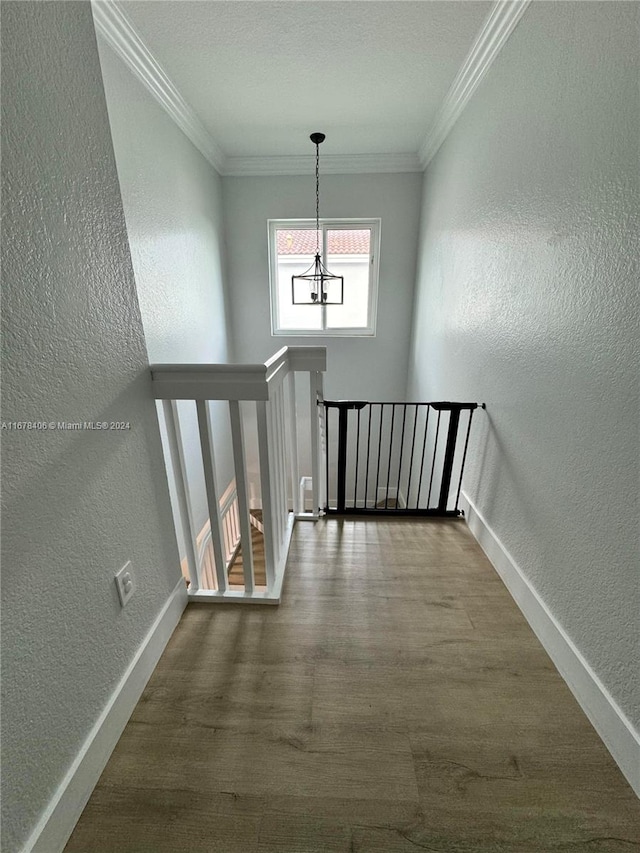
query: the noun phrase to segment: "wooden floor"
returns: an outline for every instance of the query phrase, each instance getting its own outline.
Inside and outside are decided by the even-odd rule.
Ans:
[[[296,525],[281,607],[190,605],[166,650],[66,848],[67,853],[399,853],[625,853],[640,849],[640,804],[461,521],[334,519]]]

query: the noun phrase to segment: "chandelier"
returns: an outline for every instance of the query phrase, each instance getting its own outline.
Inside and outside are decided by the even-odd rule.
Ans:
[[[313,264],[301,274],[292,276],[292,304],[315,304],[319,305],[334,304],[343,304],[343,277],[334,275],[326,268],[322,261],[320,243],[319,192],[319,145],[326,139],[325,134],[318,132],[311,134],[310,139],[316,147],[316,252]]]

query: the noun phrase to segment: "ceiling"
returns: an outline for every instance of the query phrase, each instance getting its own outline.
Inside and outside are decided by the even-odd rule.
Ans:
[[[222,158],[270,158],[314,154],[308,133],[319,130],[328,135],[321,154],[339,157],[371,155],[415,156],[415,161],[444,100],[494,5],[482,0],[447,2],[426,0],[204,0],[125,0],[117,5],[152,56],[214,142]]]

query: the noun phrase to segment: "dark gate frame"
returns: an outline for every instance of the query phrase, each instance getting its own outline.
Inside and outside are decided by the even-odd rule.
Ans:
[[[325,411],[326,471],[326,501],[325,514],[338,514],[455,517],[463,514],[458,505],[471,428],[473,413],[479,404],[470,402],[462,403],[443,401],[424,403],[382,403],[363,401],[325,401],[323,403]],[[436,411],[438,415],[433,456],[431,479],[433,475],[437,451],[441,414],[446,411],[450,413],[442,469],[442,474],[438,504],[434,507],[428,507],[431,493],[431,482],[427,499],[427,507],[404,507],[388,507],[389,478],[391,466],[391,453],[396,407],[403,407],[402,432],[399,457],[401,470],[407,406],[416,406],[416,419],[418,407],[427,407],[427,418],[425,424],[425,444],[420,462],[420,483],[424,464],[429,409]],[[387,473],[387,497],[384,507],[346,506],[347,449],[348,433],[348,414],[350,410],[358,410],[358,427],[356,465],[356,486],[357,490],[359,447],[359,424],[360,412],[365,406],[392,406],[389,460],[389,469]],[[328,414],[330,409],[338,409],[337,504],[335,508],[329,507],[329,421]],[[453,471],[460,424],[460,416],[463,411],[469,411],[468,421],[454,509],[447,509]],[[383,408],[381,408],[380,432],[378,442],[378,468],[381,448]],[[367,452],[367,478],[369,466],[369,446]],[[411,475],[410,471],[408,488],[410,492]],[[420,486],[417,499],[419,504]],[[415,425],[413,440],[415,443]],[[413,445],[411,452],[413,463]]]

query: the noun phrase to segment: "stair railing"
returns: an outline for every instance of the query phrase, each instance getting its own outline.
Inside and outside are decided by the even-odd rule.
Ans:
[[[154,365],[151,370],[155,397],[163,403],[169,457],[168,474],[173,477],[177,503],[176,512],[182,531],[190,580],[189,593],[191,598],[212,601],[249,601],[279,603],[291,536],[295,520],[319,518],[321,503],[321,450],[319,438],[318,402],[322,395],[322,376],[326,368],[326,347],[284,347],[264,364]],[[214,453],[214,441],[208,401],[228,401],[243,565],[244,589],[230,589]],[[215,590],[202,576],[193,517],[184,448],[177,408],[178,400],[195,401],[211,534],[215,572]],[[261,587],[256,584],[253,561],[244,421],[240,405],[244,401],[254,402],[257,427],[257,454],[259,462],[262,521],[264,532],[266,583]],[[299,428],[295,373],[308,374],[313,502],[312,512],[305,512],[299,501]]]

